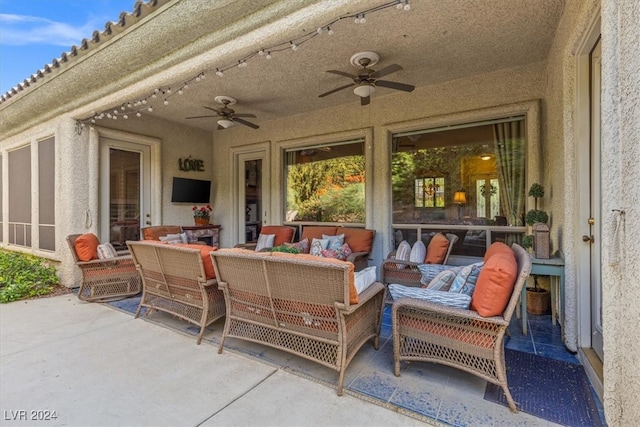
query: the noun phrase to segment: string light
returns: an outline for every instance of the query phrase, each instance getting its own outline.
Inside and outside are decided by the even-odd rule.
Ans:
[[[226,71],[235,67],[244,68],[248,65],[248,61],[255,56],[264,56],[266,60],[271,60],[274,53],[279,53],[286,50],[297,51],[301,45],[309,41],[316,36],[321,35],[325,32],[331,37],[334,33],[332,26],[345,19],[353,19],[356,24],[366,24],[366,15],[395,7],[399,10],[410,11],[409,0],[390,0],[385,3],[359,12],[338,17],[324,25],[317,27],[316,32],[306,33],[297,38],[268,47],[262,47],[253,53],[229,65],[215,68],[215,74],[219,77],[223,77]],[[123,113],[121,117],[128,120],[129,114],[135,114],[136,117],[142,117],[141,110],[152,112],[153,106],[146,106],[148,99],[156,99],[160,94],[164,95],[163,105],[169,105],[169,98],[174,95],[170,87],[154,89],[151,94],[136,101],[131,101],[121,104],[120,109]],[[80,134],[86,122],[94,123],[105,118],[117,120],[119,112],[117,106],[112,115],[109,111],[100,113],[93,111],[87,119],[77,121],[76,128]],[[184,82],[177,91],[177,95],[183,95],[191,82],[199,82],[205,79],[205,71],[199,73],[194,77]]]

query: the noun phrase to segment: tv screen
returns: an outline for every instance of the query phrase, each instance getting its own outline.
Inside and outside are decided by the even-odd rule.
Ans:
[[[171,202],[176,203],[209,203],[210,199],[211,181],[174,177],[173,180],[173,184]]]

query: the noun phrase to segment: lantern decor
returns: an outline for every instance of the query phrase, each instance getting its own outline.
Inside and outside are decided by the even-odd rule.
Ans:
[[[212,210],[212,207],[209,205],[199,207],[195,206],[192,208],[194,215],[195,225],[209,225],[210,218]]]

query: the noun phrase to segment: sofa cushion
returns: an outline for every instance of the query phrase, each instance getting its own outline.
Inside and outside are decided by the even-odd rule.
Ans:
[[[265,234],[269,235],[271,234],[275,235],[273,246],[279,246],[285,243],[292,241],[295,230],[291,227],[277,226],[263,226],[260,231],[260,234]]]
[[[323,234],[322,239],[324,240],[328,240],[329,242],[326,249],[333,250],[337,250],[341,248],[341,247],[344,243],[344,234],[329,235]]]
[[[347,243],[344,243],[341,247],[336,250],[332,249],[321,250],[321,256],[328,258],[333,258],[341,260],[346,260],[352,253],[352,251]]]
[[[496,253],[490,256],[481,269],[471,301],[471,309],[477,311],[479,315],[486,317],[493,316],[502,315],[511,297],[517,277],[518,271],[517,263],[512,251],[512,254],[500,253]]]
[[[97,248],[100,243],[98,238],[95,234],[91,233],[85,233],[80,236],[75,240],[74,244],[74,248],[77,256],[80,261],[89,261],[94,259],[98,259]]]
[[[345,235],[344,242],[348,243],[353,252],[371,252],[372,247],[375,234],[374,230],[355,228],[344,227],[337,229],[336,233],[342,233]]]
[[[313,238],[311,244],[309,254],[314,256],[321,257],[322,255],[322,251],[327,249],[329,241],[330,240],[326,239]]]
[[[423,263],[426,258],[426,246],[421,240],[417,240],[414,244],[411,249],[410,256],[408,261],[420,264]]]
[[[481,269],[484,263],[480,262],[460,267],[457,271],[456,275],[449,289],[449,292],[460,293],[464,293],[470,296],[473,294]]]
[[[359,295],[361,293],[377,280],[377,274],[375,266],[371,266],[357,272],[355,272],[355,284],[356,290]]]
[[[181,226],[165,225],[167,226],[155,226],[147,227],[143,229],[143,240],[154,240],[159,241],[161,236],[165,236],[168,234],[178,234],[182,232]]]
[[[169,234],[164,236],[160,236],[159,239],[161,242],[165,242],[169,244],[185,243],[189,243],[182,238],[181,234]]]
[[[175,245],[177,246],[184,247],[199,250],[202,258],[205,272],[205,278],[208,280],[216,278],[212,260],[210,252],[217,250],[217,247],[210,246],[206,245],[196,244],[186,244],[180,243]]]
[[[436,264],[421,264],[417,267],[421,274],[420,283],[425,286],[428,286],[432,280],[433,280],[443,271],[447,270],[451,270],[457,273],[458,267],[453,267],[448,265]]]
[[[436,233],[431,239],[428,246],[427,251],[426,258],[424,262],[427,264],[442,264],[445,260],[448,249],[449,244],[449,240],[441,233]]]
[[[454,293],[429,289],[412,287],[396,284],[389,284],[389,290],[391,295],[394,300],[404,297],[430,301],[436,303],[465,309],[469,308],[471,297],[465,294]]]
[[[113,258],[117,257],[117,253],[115,249],[111,243],[105,243],[103,244],[99,244],[97,248],[97,255],[99,259],[106,259]]]
[[[310,242],[315,238],[321,239],[323,234],[330,235],[335,235],[336,233],[337,227],[333,226],[304,226],[300,240],[308,238]]]
[[[430,281],[428,285],[423,287],[434,290],[447,291],[450,289],[451,285],[456,277],[456,271],[452,270],[444,270],[437,274],[437,275],[434,279]]]
[[[343,265],[348,265],[349,285],[349,304],[358,304],[358,293],[355,286],[355,267],[353,263],[347,261],[343,261],[332,258],[324,258],[308,254],[294,254],[279,252],[270,252],[271,256],[274,257],[290,258],[323,263],[331,263]]]

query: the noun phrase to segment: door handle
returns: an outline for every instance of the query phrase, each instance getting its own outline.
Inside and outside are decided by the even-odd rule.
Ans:
[[[582,237],[582,241],[585,242],[587,242],[594,243],[594,239],[593,235],[589,236],[587,235],[583,235]]]
[[[146,221],[145,224],[147,225],[151,225],[151,221]]]

